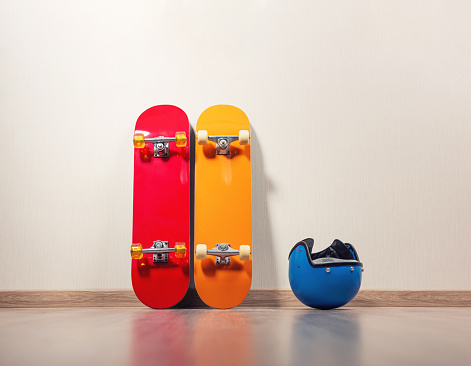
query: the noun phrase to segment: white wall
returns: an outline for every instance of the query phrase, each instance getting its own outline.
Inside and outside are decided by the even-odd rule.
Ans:
[[[174,104],[185,110],[194,126],[200,113],[212,104],[234,104],[247,112],[253,127],[254,288],[288,288],[287,254],[297,240],[314,235],[321,250],[336,237],[355,244],[365,266],[363,289],[471,289],[471,143],[471,3],[464,1],[219,1],[52,1],[12,1],[0,2],[0,114],[1,122],[0,161],[0,289],[58,289],[129,288],[132,210],[133,152],[131,138],[135,121],[143,110],[157,104]]]

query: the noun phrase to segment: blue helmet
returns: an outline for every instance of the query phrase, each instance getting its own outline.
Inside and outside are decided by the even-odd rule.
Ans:
[[[297,243],[292,249],[289,255],[289,279],[291,288],[296,297],[304,304],[311,307],[321,309],[331,309],[345,305],[355,297],[360,288],[362,276],[363,266],[353,245],[344,243],[337,239],[325,250],[315,253],[311,253],[314,243],[313,238],[308,238]]]

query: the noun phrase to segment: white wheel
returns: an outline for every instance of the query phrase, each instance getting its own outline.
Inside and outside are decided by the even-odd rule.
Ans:
[[[197,138],[199,146],[200,145],[206,145],[208,142],[208,132],[205,130],[199,130],[197,134]]]
[[[240,145],[248,145],[249,143],[249,131],[247,130],[240,130],[239,133],[239,141]]]
[[[239,257],[241,261],[249,260],[250,258],[250,246],[248,245],[241,245],[239,249]]]
[[[196,259],[203,260],[207,258],[207,246],[204,244],[198,244],[196,247]]]

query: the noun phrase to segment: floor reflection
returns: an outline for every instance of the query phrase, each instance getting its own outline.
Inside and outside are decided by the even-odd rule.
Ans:
[[[99,308],[73,309],[0,309],[0,365],[111,365],[115,366],[144,365],[209,365],[297,365],[362,365],[366,366],[413,365],[468,365],[471,355],[469,344],[471,324],[471,310],[466,308],[347,308],[331,311],[319,311],[306,308],[288,309],[235,309],[227,311],[207,309],[154,310],[143,308]]]
[[[235,365],[273,365],[342,364],[355,365],[360,364],[360,334],[357,316],[354,312],[347,310],[330,311],[298,310],[287,312],[272,310],[224,310],[198,309],[153,311],[149,309],[136,313],[133,323],[133,335],[131,357],[131,365],[194,365],[198,366]]]
[[[251,331],[251,323],[249,317],[242,312],[231,310],[221,311],[215,310],[209,311],[202,311],[200,315],[196,317],[193,326],[193,331],[192,340],[190,348],[194,356],[193,364],[198,366],[241,365],[252,365],[253,355],[252,347],[253,343]]]
[[[146,309],[136,313],[133,319],[130,364],[143,366],[150,365],[192,365],[191,356],[187,350],[190,339],[185,315],[177,310],[167,310],[155,311],[150,309]]]
[[[216,310],[187,310],[183,312],[176,310],[155,311],[147,309],[136,314],[133,323],[133,331],[130,364],[135,365],[195,365],[199,366],[226,365],[252,365],[253,356],[251,347],[252,343],[250,322],[247,316],[242,312],[231,310],[222,311]]]
[[[293,323],[291,339],[291,357],[293,364],[298,365],[316,364],[325,365],[347,365],[352,366],[361,364],[360,359],[360,346],[361,338],[357,316],[356,314],[348,310],[335,310],[333,311],[311,311],[296,316]]]

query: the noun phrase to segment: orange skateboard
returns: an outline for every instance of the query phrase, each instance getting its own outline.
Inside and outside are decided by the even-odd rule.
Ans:
[[[197,122],[197,141],[195,157],[195,282],[197,291],[202,300],[208,305],[215,308],[230,308],[238,305],[244,300],[250,289],[252,273],[252,210],[251,187],[250,134],[249,120],[243,111],[233,106],[225,105],[217,105],[204,110]]]

